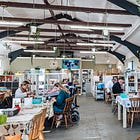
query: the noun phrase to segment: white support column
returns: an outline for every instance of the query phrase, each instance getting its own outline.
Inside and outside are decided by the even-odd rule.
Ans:
[[[121,120],[121,106],[119,102],[118,103],[118,120]]]
[[[123,128],[127,128],[127,110],[124,106],[123,109]]]

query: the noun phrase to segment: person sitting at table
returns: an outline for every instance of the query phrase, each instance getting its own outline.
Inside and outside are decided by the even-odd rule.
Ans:
[[[0,92],[0,109],[12,108],[12,99],[11,92],[12,91],[8,90],[5,92]]]
[[[32,94],[32,92],[31,91],[27,91],[30,85],[29,81],[23,81],[20,86],[16,91],[15,94],[15,98],[22,98],[27,97],[27,96]]]
[[[53,87],[50,91],[47,92],[46,96],[49,97],[57,96],[59,94],[60,88],[58,87],[58,83],[55,83]]]
[[[123,92],[122,86],[123,84],[123,79],[119,79],[118,82],[117,82],[113,85],[112,90],[113,94],[119,94]]]
[[[62,112],[63,108],[64,110],[65,103],[65,99],[70,97],[70,91],[65,87],[61,84],[60,83],[56,83],[55,86],[56,87],[59,89],[59,93],[57,97],[53,97],[52,99],[54,102],[54,107],[53,105],[54,112]],[[48,119],[50,120],[46,119],[45,121],[45,125],[44,123],[45,128],[44,131],[48,130],[51,125],[52,118]],[[60,121],[58,121],[56,125],[57,128],[60,124]],[[61,116],[58,116],[59,119],[62,119],[63,116],[59,115]]]
[[[70,92],[67,88],[63,86],[59,83],[57,83],[57,86],[60,90],[59,94],[56,98],[55,100],[54,98],[55,103],[54,101],[54,107],[53,105],[54,111],[55,112],[62,112],[64,108],[65,104],[65,99],[70,97]],[[56,124],[56,128],[60,125],[61,121],[57,121]],[[60,115],[59,114],[58,119],[62,119],[62,117],[64,116]]]
[[[109,102],[111,98],[112,88],[113,86],[117,81],[118,80],[117,77],[113,77],[111,80],[107,81],[107,83],[105,85],[105,96],[106,94],[105,99],[106,103],[108,103]]]

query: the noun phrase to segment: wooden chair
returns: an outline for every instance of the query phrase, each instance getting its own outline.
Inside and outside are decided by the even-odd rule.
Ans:
[[[116,97],[120,94],[113,94],[112,92],[111,97],[112,103],[111,103],[113,107],[112,112],[114,115],[115,115],[118,109],[118,106],[116,102]]]
[[[39,140],[39,138],[40,130],[39,132],[40,125],[42,114],[42,112],[41,112],[37,114],[33,117],[32,121],[33,125],[32,123],[32,128],[30,134],[28,136],[29,140]]]
[[[139,135],[136,139],[136,140],[140,140],[140,136]]]
[[[5,136],[5,140],[21,140],[21,134],[17,134],[12,136],[11,135],[9,136]]]
[[[43,133],[44,128],[44,124],[46,117],[46,115],[47,107],[46,107],[42,109],[40,113],[42,114],[41,117],[40,121],[39,134],[39,140],[45,140]]]
[[[65,122],[66,129],[67,127],[68,129],[68,125],[67,121],[69,120],[73,127],[73,124],[71,116],[71,108],[73,101],[73,97],[69,97],[71,98],[67,98],[65,101],[65,106],[62,112],[54,112],[54,115],[52,123],[51,128],[53,128],[55,122],[58,121]],[[63,115],[62,119],[59,120],[58,117],[59,115]]]
[[[139,117],[140,111],[140,98],[130,98],[129,101],[130,99],[131,107],[129,111],[128,118],[129,119],[128,122],[130,119],[131,123],[131,129],[133,125],[133,123],[135,118],[140,119]]]

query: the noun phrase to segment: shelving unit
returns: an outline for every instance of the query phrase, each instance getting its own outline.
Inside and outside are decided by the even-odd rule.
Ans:
[[[45,89],[50,90],[56,82],[58,82],[62,81],[65,76],[66,78],[66,73],[49,73],[45,74]]]
[[[101,85],[105,85],[102,83],[96,83],[95,97],[96,100],[100,99],[104,100],[105,95],[103,94],[105,94],[104,91],[104,86],[99,86],[101,87],[97,86],[100,84]]]
[[[71,69],[71,80],[75,83],[80,84],[80,70],[78,69]]]
[[[140,71],[136,72],[127,72],[125,77],[125,81],[126,85],[125,83],[125,89],[126,93],[130,93],[134,92],[132,93],[137,92],[135,93],[140,92]]]
[[[91,69],[83,69],[82,72],[82,94],[91,93],[93,84],[93,70]]]
[[[30,80],[30,84],[31,82],[30,86],[30,90],[32,91],[36,91],[37,94],[41,93],[39,92],[44,92],[45,77],[45,69],[35,70],[36,69],[32,69],[28,71],[25,71],[24,80]]]
[[[1,83],[0,81],[0,87],[7,87],[8,90],[9,88],[12,92],[13,97],[14,95],[16,90],[19,86],[22,79],[23,79],[23,75],[18,76],[16,75],[0,75],[0,79]]]

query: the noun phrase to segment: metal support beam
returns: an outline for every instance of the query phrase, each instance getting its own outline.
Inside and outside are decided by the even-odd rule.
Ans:
[[[140,58],[140,47],[134,44],[127,41],[126,40],[122,41],[121,38],[118,37],[113,35],[110,35],[110,39],[115,41],[127,47],[139,60]]]
[[[110,2],[126,10],[130,13],[134,15],[140,16],[139,6],[138,8],[138,6],[131,3],[125,0],[107,0]]]
[[[10,58],[10,65],[12,62],[13,61],[25,51],[22,49],[21,49],[8,53],[8,58]]]
[[[109,50],[110,51],[106,51],[112,54],[113,55],[115,55],[124,65],[124,62],[126,58],[127,57],[117,52]]]

